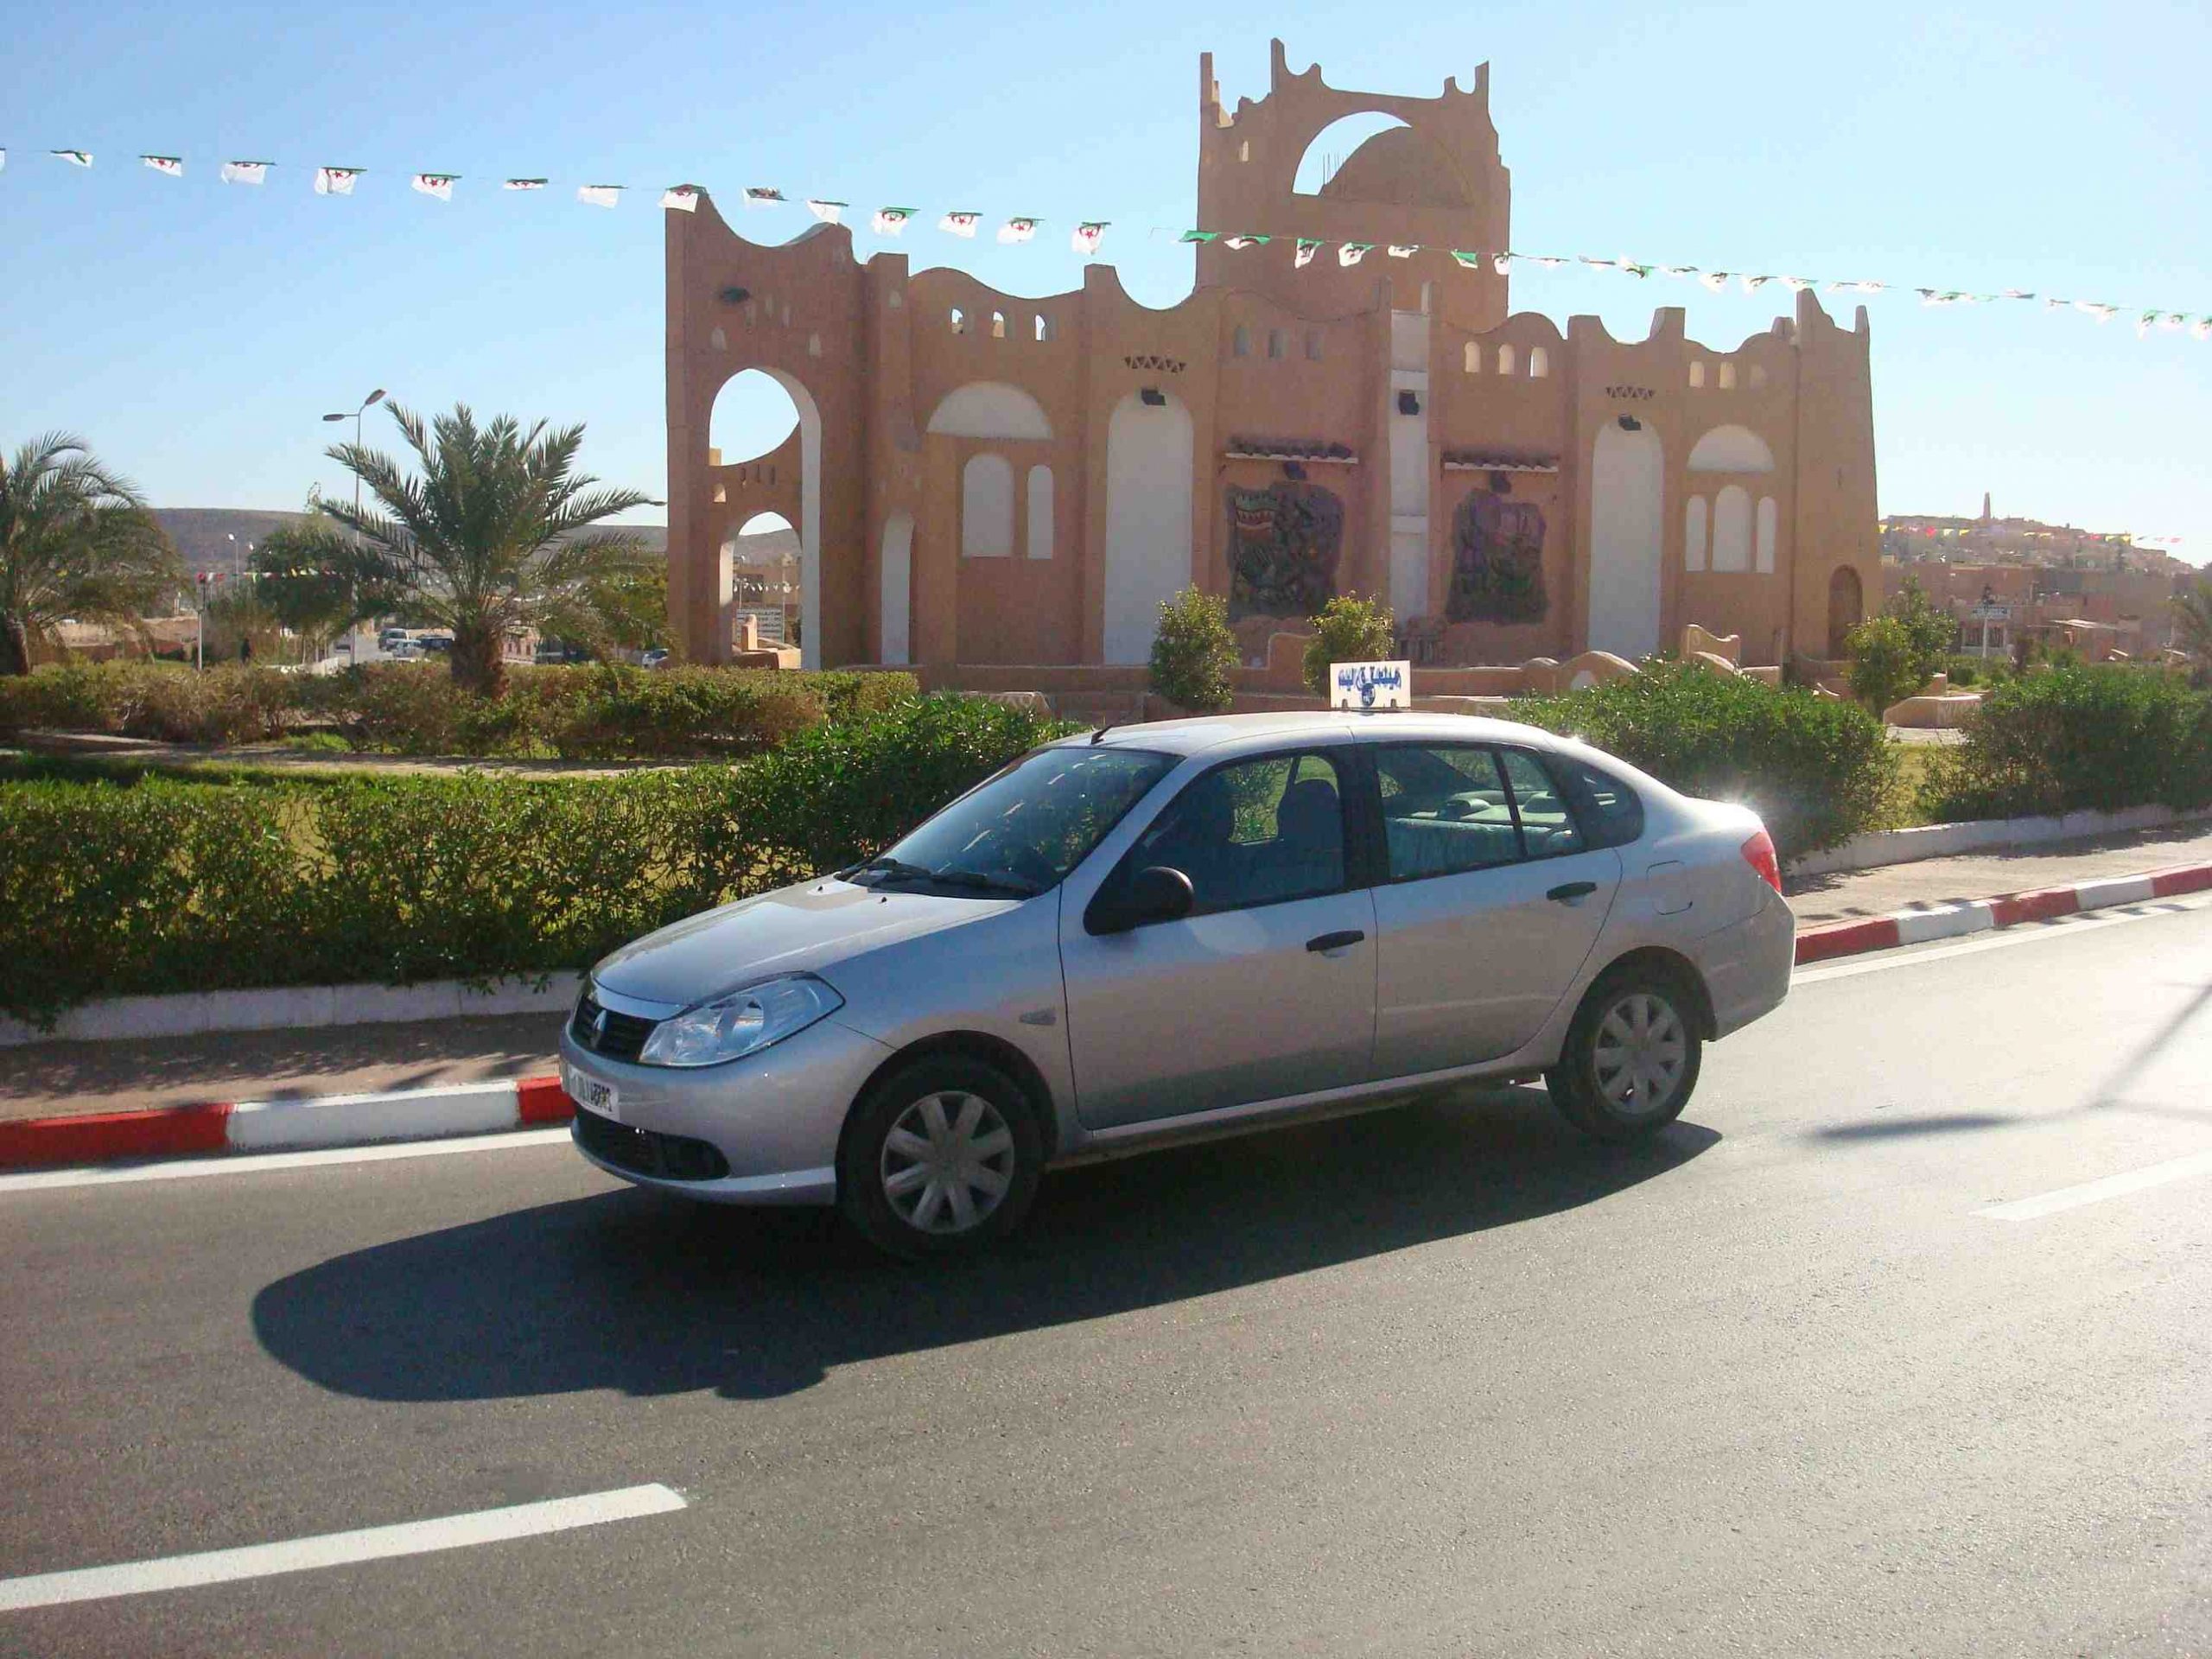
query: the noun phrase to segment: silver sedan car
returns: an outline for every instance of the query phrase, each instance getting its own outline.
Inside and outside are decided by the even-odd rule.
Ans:
[[[1309,714],[1189,719],[1082,734],[1032,751],[957,799],[878,858],[684,920],[615,952],[594,969],[562,1040],[581,1152],[613,1175],[707,1201],[835,1205],[872,1241],[906,1256],[973,1250],[1017,1225],[1051,1164],[1395,1102],[1468,1079],[1543,1079],[1564,1116],[1601,1141],[1645,1136],[1680,1116],[1698,1079],[1702,1047],[1778,1006],[1789,987],[1795,932],[1770,837],[1748,809],[1688,798],[1587,746],[1517,724],[1451,715]]]

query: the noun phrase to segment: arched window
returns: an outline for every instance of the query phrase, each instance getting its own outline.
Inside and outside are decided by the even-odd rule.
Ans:
[[[1515,348],[1510,343],[1500,345],[1497,353],[1497,372],[1502,376],[1510,377],[1515,372],[1516,362]]]
[[[1769,495],[1758,499],[1756,511],[1756,569],[1761,574],[1772,574],[1776,569],[1778,512],[1777,500]]]
[[[1713,513],[1711,569],[1716,572],[1746,572],[1751,567],[1751,508],[1749,495],[1740,486],[1731,484],[1723,487],[1717,496]]]
[[[1701,573],[1707,567],[1707,503],[1702,495],[1694,495],[1688,499],[1686,509],[1684,555],[1685,570]]]
[[[950,331],[956,334],[963,334],[966,331],[966,316],[962,308],[955,307],[950,308],[949,315]]]
[[[821,337],[818,333],[811,333],[809,337],[807,346],[808,356],[817,359],[822,356],[823,351]]]
[[[1025,554],[1031,560],[1051,559],[1053,554],[1054,526],[1053,479],[1050,467],[1039,463],[1029,467],[1026,480],[1027,494]]]
[[[1033,321],[1034,340],[1040,343],[1048,341],[1053,338],[1053,325],[1048,315],[1040,312],[1036,315]]]
[[[1234,329],[1232,336],[1232,355],[1240,359],[1249,355],[1251,343],[1249,328],[1245,325],[1238,323]]]
[[[995,339],[1003,339],[1007,338],[1006,319],[1002,311],[993,311],[991,321],[991,336]]]
[[[1270,359],[1281,359],[1287,355],[1287,342],[1285,331],[1280,328],[1270,328],[1268,336],[1268,355]]]
[[[1239,142],[1238,157],[1240,163],[1248,163],[1250,157],[1250,147],[1249,140]]]
[[[1014,539],[1014,482],[1011,465],[1003,455],[982,452],[969,457],[962,472],[961,556],[970,558],[1011,556]]]
[[[1706,384],[1706,365],[1702,359],[1693,359],[1688,365],[1688,386],[1693,389],[1702,389]]]
[[[1735,365],[1731,362],[1723,362],[1719,365],[1718,387],[1723,390],[1735,389],[1736,382]]]
[[[721,327],[716,327],[711,331],[709,342],[713,350],[721,351],[727,349],[727,339],[725,332]]]
[[[1463,349],[1463,371],[1467,373],[1479,373],[1481,369],[1481,357],[1480,347],[1478,342],[1470,340],[1465,343]]]
[[[1535,346],[1530,349],[1529,363],[1529,372],[1531,378],[1548,378],[1548,353],[1544,347]]]

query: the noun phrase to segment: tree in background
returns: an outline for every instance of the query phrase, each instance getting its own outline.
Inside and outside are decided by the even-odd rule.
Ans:
[[[597,631],[582,637],[603,657],[616,648],[637,651],[673,646],[669,627],[668,567],[664,558],[650,557],[642,563],[613,573],[594,584],[590,603],[586,608]]]
[[[1934,605],[1916,578],[1908,577],[1901,591],[1886,608],[1887,613],[1900,621],[1923,671],[1921,684],[1925,684],[1953,651],[1958,638],[1958,621],[1947,611]]]
[[[321,514],[321,503],[311,500],[309,518],[302,522],[284,524],[265,534],[252,553],[253,592],[259,603],[282,628],[289,629],[302,641],[305,660],[313,661],[327,655],[332,641],[353,625],[377,613],[374,606],[387,596],[378,591],[362,592],[354,573],[346,569],[325,569],[321,563],[328,542],[339,534],[336,524]]]
[[[2212,578],[2200,576],[2194,580],[2188,591],[2171,601],[2174,615],[2174,643],[2190,659],[2192,683],[2201,687],[2212,685]]]
[[[1239,663],[1236,644],[1229,623],[1227,601],[1192,586],[1160,605],[1160,622],[1150,655],[1149,690],[1184,709],[1204,714],[1225,713],[1230,708],[1234,694],[1233,674]]]
[[[131,630],[184,579],[180,560],[133,485],[101,466],[81,437],[54,431],[20,446],[0,471],[0,676],[28,673],[34,644],[50,641],[64,620],[94,622]]]
[[[1317,696],[1328,696],[1330,664],[1338,662],[1385,660],[1391,657],[1394,646],[1394,618],[1389,607],[1376,601],[1345,594],[1331,599],[1313,621],[1318,632],[1306,649],[1303,662],[1303,679],[1309,690]]]
[[[607,611],[611,587],[651,563],[652,553],[640,538],[621,533],[587,534],[592,525],[653,500],[639,492],[596,487],[598,480],[573,470],[584,431],[582,423],[553,429],[542,419],[527,428],[503,415],[480,426],[467,404],[431,422],[394,404],[391,410],[421,474],[406,474],[392,458],[359,444],[335,444],[326,453],[362,481],[374,504],[359,511],[343,500],[326,497],[320,505],[327,526],[308,520],[296,547],[318,569],[347,581],[358,603],[452,631],[451,672],[456,683],[481,695],[495,695],[504,681],[503,639],[512,631],[581,639],[608,637],[614,624]]]

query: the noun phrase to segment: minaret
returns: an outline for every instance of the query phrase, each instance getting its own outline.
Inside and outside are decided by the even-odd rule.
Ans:
[[[1985,491],[1980,522],[1986,527],[1993,523],[1991,493]]]

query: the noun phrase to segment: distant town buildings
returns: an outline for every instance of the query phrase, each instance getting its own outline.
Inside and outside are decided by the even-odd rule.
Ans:
[[[2194,580],[2194,569],[2163,550],[2138,545],[2126,532],[2102,532],[2016,518],[1995,518],[1986,493],[1980,518],[1891,514],[1879,524],[1886,599],[1895,599],[1910,581],[1961,621],[1961,649],[1979,653],[1986,624],[1988,655],[2009,654],[2022,635],[2072,647],[2094,660],[2154,655],[2172,643],[2171,600]]]

